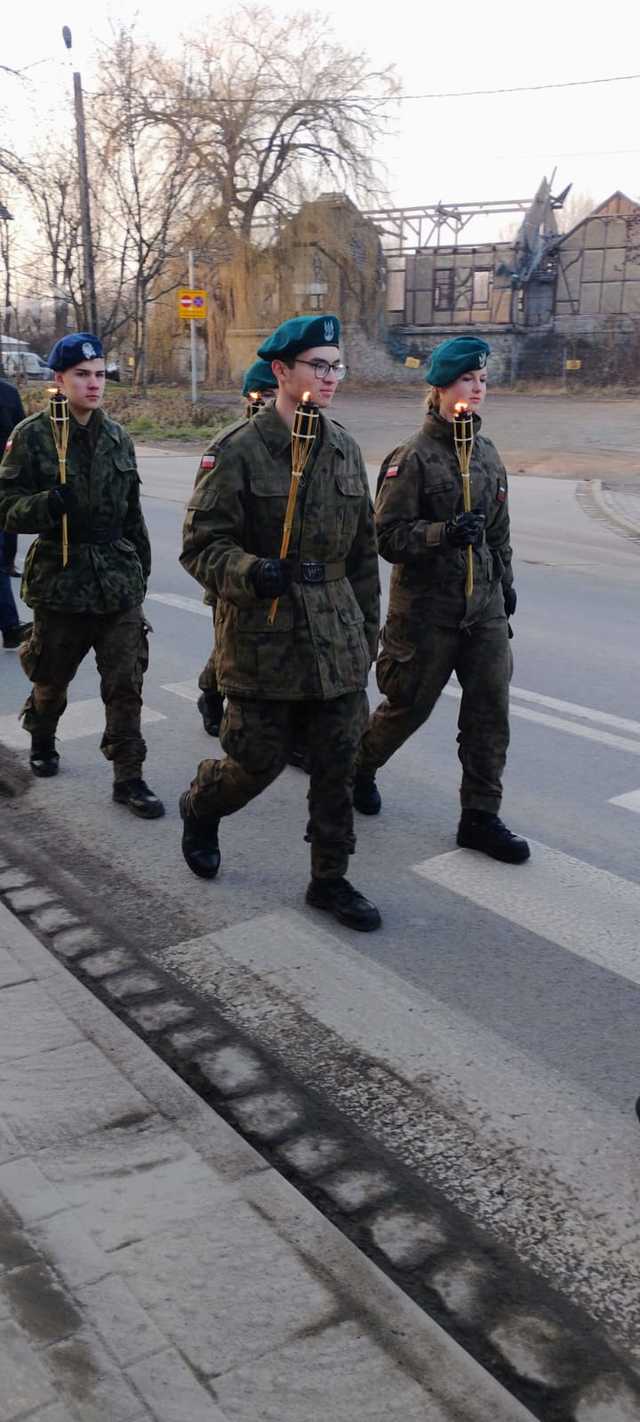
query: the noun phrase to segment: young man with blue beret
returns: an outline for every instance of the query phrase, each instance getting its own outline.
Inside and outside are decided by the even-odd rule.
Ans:
[[[57,388],[69,401],[69,436],[66,484],[60,483],[58,458],[48,410],[31,416],[19,425],[8,443],[0,470],[0,527],[11,532],[38,534],[26,556],[21,596],[34,611],[33,630],[19,651],[23,666],[34,687],[22,710],[22,722],[31,735],[30,765],[36,777],[56,776],[60,764],[54,736],[67,702],[67,689],[88,650],[94,648],[107,721],[100,748],[114,770],[113,799],[144,819],[156,818],[164,814],[163,805],[141,778],[146,749],[141,733],[142,681],[148,662],[148,630],[141,608],[151,567],[150,541],[140,505],[139,480],[133,443],[126,431],[100,409],[106,380],[102,343],[92,333],[76,332],[57,340],[48,358]],[[63,567],[62,522],[67,515],[70,557]]]
[[[326,414],[345,369],[340,358],[340,326],[336,316],[296,317],[278,327],[257,353],[270,363],[279,388],[274,404],[230,436],[216,457],[215,477],[199,481],[186,511],[181,562],[218,600],[216,617],[216,666],[220,687],[227,699],[220,734],[225,759],[201,761],[193,782],[180,800],[184,856],[193,873],[212,879],[220,868],[219,820],[241,808],[276,779],[286,764],[297,728],[304,726],[311,759],[307,838],[311,845],[311,879],[306,896],[308,904],[332,914],[348,927],[367,932],[380,926],[380,912],[344,878],[354,848],[352,782],[355,758],[367,717],[366,683],[378,636],[379,590],[376,539],[366,473],[359,446]],[[319,408],[318,431],[298,495],[289,554],[284,560],[278,555],[291,479],[291,433],[295,411],[304,394]],[[273,625],[268,615],[274,597],[279,604]]]
[[[242,394],[247,400],[247,411],[245,417],[235,421],[220,432],[202,455],[196,478],[196,484],[210,473],[214,473],[219,453],[227,439],[244,425],[247,419],[252,418],[266,402],[274,399],[278,388],[270,363],[262,359],[257,359],[246,370],[242,385]],[[202,718],[205,731],[213,737],[218,737],[224,708],[224,699],[219,690],[215,665],[215,645],[198,679],[200,694],[197,703]],[[205,590],[204,604],[211,606],[214,626],[216,613],[217,597],[215,591]]]
[[[434,350],[426,377],[433,389],[422,429],[385,459],[381,468],[375,510],[380,554],[393,565],[389,606],[377,668],[377,684],[385,697],[371,717],[360,751],[354,796],[355,807],[365,814],[377,814],[382,806],[375,773],[427,719],[454,670],[462,689],[457,752],[462,763],[461,814],[456,842],[508,863],[524,863],[530,853],[527,841],[511,832],[499,817],[503,774],[509,737],[509,685],[512,669],[508,619],[515,611],[506,471],[492,442],[480,434],[480,413],[486,394],[488,344],[477,336],[460,336],[444,341]],[[473,416],[474,442],[470,468],[472,511],[464,512],[462,482],[453,437],[454,408],[460,401],[468,406]],[[466,596],[467,549],[473,549],[473,592]]]

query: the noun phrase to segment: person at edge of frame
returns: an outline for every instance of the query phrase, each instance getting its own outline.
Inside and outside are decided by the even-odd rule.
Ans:
[[[385,698],[371,716],[360,750],[354,789],[354,804],[362,814],[378,814],[382,803],[375,773],[427,719],[454,670],[462,689],[458,728],[458,754],[462,764],[461,811],[456,843],[513,864],[526,861],[531,853],[526,840],[511,832],[500,818],[503,772],[509,740],[509,685],[513,664],[509,640],[517,600],[513,581],[506,471],[492,442],[480,434],[480,411],[486,395],[488,343],[474,335],[448,338],[433,351],[426,379],[433,386],[423,427],[406,444],[392,451],[381,466],[375,509],[380,554],[393,565],[389,605],[376,670],[378,686]],[[464,513],[462,484],[453,436],[454,407],[463,400],[472,411],[475,437],[470,467],[472,510]],[[473,592],[466,597],[467,548],[473,548]]]
[[[202,585],[217,592],[216,640],[218,681],[227,699],[220,734],[225,759],[201,761],[190,787],[180,798],[183,855],[193,873],[212,880],[220,869],[219,819],[240,809],[272,783],[285,767],[297,726],[304,725],[310,756],[309,814],[306,837],[311,846],[311,880],[306,891],[306,903],[329,913],[351,928],[370,931],[380,926],[380,912],[345,879],[349,856],[354,850],[352,787],[355,758],[368,715],[366,684],[378,637],[379,577],[373,511],[363,459],[357,444],[326,413],[345,370],[340,358],[340,324],[334,315],[291,318],[275,330],[257,353],[271,363],[279,386],[276,401],[227,440],[216,463],[216,478],[200,482],[186,511],[182,564]],[[299,489],[289,556],[278,557],[291,478],[291,432],[297,404],[306,392],[320,410],[316,439]],[[279,599],[273,626],[268,618],[272,599]]]
[[[66,707],[68,686],[89,649],[94,648],[107,721],[100,748],[114,770],[113,799],[144,819],[158,818],[165,812],[162,803],[141,778],[146,749],[140,730],[143,676],[148,664],[148,631],[142,608],[151,562],[150,541],[141,508],[135,452],[130,435],[100,408],[106,384],[102,343],[92,333],[76,332],[57,340],[48,359],[58,389],[69,401],[69,435],[66,484],[60,483],[57,451],[48,410],[30,416],[15,429],[0,467],[0,526],[6,530],[38,534],[25,559],[21,595],[34,612],[33,630],[20,649],[21,664],[34,687],[20,714],[31,737],[30,765],[36,777],[54,777],[60,766],[55,737],[58,721]],[[62,559],[62,522],[67,514],[70,558],[65,568]]]
[[[8,651],[18,649],[21,643],[31,630],[32,623],[21,623],[9,579],[19,575],[15,566],[15,558],[17,550],[17,535],[0,532],[0,630],[3,648]],[[10,382],[0,377],[0,458],[15,426],[26,418],[19,390]]]
[[[202,718],[205,731],[212,737],[218,737],[224,709],[224,699],[219,690],[215,665],[215,645],[198,679],[199,694],[197,706]],[[268,361],[257,359],[246,371],[242,386],[242,394],[248,401],[251,393],[257,393],[263,403],[274,398],[277,392],[277,382]],[[257,409],[247,413],[224,428],[203,453],[196,476],[195,485],[205,476],[214,473],[219,452],[228,438],[247,423]],[[217,594],[213,589],[206,589],[203,600],[212,610],[214,629],[216,616]]]

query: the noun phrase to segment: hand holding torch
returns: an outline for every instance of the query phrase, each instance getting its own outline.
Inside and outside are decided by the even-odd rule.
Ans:
[[[49,402],[48,411],[58,459],[60,485],[64,486],[66,482],[66,462],[69,434],[69,400],[60,390],[49,390]],[[64,568],[68,565],[69,557],[68,515],[64,513],[62,519],[62,562]]]
[[[294,415],[291,439],[291,479],[280,548],[280,559],[287,558],[293,525],[297,498],[300,484],[315,438],[318,426],[319,414],[318,407],[311,402],[309,393],[305,392],[301,402],[297,405]],[[268,615],[269,624],[274,625],[279,599],[275,598],[272,603]]]
[[[458,402],[454,408],[453,423],[454,443],[462,480],[463,504],[465,512],[471,512],[470,463],[474,440],[473,415],[466,402]],[[473,560],[473,547],[469,544],[466,551],[467,565],[465,591],[467,597],[472,596],[474,583]]]

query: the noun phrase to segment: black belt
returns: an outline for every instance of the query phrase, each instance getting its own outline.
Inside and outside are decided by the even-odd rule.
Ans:
[[[344,578],[346,574],[346,565],[344,561],[340,562],[326,563],[315,561],[303,561],[292,564],[292,581],[301,583],[315,585]]]

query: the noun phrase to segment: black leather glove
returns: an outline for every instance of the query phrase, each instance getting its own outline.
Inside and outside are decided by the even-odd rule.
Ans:
[[[47,509],[50,517],[57,523],[61,522],[63,515],[72,513],[76,506],[76,499],[72,488],[67,484],[57,484],[48,492]]]
[[[507,585],[503,584],[503,591],[505,611],[507,618],[513,616],[516,610],[517,602],[517,596],[515,588],[511,585]]]
[[[280,596],[286,592],[292,580],[293,572],[293,566],[285,560],[280,558],[259,559],[250,567],[249,576],[258,598],[272,599]]]
[[[447,522],[444,529],[444,539],[451,546],[455,548],[464,548],[468,546],[479,546],[483,541],[485,522],[485,515],[477,511],[468,511]]]

